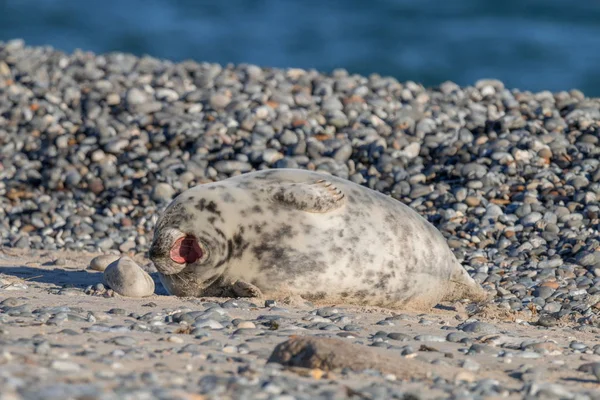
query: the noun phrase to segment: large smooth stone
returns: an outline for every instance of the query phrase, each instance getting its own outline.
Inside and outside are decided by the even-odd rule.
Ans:
[[[104,283],[118,294],[128,297],[146,297],[152,295],[155,289],[155,285],[153,280],[148,273],[147,273],[130,258],[125,256],[113,262],[108,266],[104,272]]]

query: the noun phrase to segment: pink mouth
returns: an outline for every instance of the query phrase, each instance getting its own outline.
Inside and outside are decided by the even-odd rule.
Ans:
[[[195,237],[188,235],[174,242],[171,248],[170,252],[170,256],[171,260],[178,264],[193,263],[202,257],[203,253]]]

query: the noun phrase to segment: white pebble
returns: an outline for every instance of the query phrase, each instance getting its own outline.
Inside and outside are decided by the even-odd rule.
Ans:
[[[169,336],[166,340],[172,343],[176,343],[179,344],[184,343],[184,339],[178,336]]]
[[[55,360],[51,363],[50,367],[55,370],[63,372],[76,372],[80,370],[81,370],[81,366],[79,364],[69,361]]]
[[[223,348],[223,352],[232,354],[233,353],[237,353],[237,347],[233,346],[226,346]]]

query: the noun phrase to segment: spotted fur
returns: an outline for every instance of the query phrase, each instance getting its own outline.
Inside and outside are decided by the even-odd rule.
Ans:
[[[439,231],[409,207],[388,196],[337,177],[301,170],[278,169],[251,173],[230,178],[217,183],[201,185],[188,190],[173,201],[158,221],[150,254],[168,291],[178,296],[201,296],[210,293],[230,293],[224,288],[236,282],[252,283],[267,296],[285,292],[320,301],[380,305],[391,307],[430,307],[441,301],[465,297],[482,298],[484,292],[468,275],[453,255]],[[208,255],[194,264],[174,265],[166,255],[177,234],[191,234],[197,237]]]

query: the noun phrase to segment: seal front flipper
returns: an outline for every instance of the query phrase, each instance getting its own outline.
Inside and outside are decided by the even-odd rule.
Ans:
[[[345,201],[345,196],[343,192],[331,182],[326,180],[319,180],[314,182],[294,183],[281,183],[274,185],[271,189],[272,191],[271,200],[285,206],[307,212],[316,213],[324,213],[332,211],[341,207]]]
[[[234,294],[238,297],[255,297],[259,298],[263,297],[262,291],[256,286],[247,282],[241,281],[236,281],[231,287]]]

